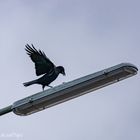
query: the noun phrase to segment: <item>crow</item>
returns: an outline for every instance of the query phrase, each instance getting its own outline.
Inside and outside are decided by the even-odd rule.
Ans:
[[[35,64],[36,75],[38,76],[43,75],[43,76],[35,80],[23,83],[23,84],[25,87],[29,86],[33,84],[38,84],[42,85],[42,89],[44,90],[45,86],[52,87],[48,85],[55,80],[58,76],[60,74],[65,75],[65,70],[63,66],[55,66],[51,61],[45,54],[43,51],[39,50],[36,49],[32,43],[31,45],[33,46],[31,46],[27,44],[26,46],[25,44],[25,49],[27,53],[30,57],[31,59]]]

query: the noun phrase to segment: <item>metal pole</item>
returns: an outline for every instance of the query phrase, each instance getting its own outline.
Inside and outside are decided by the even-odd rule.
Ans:
[[[12,106],[11,104],[10,106],[0,109],[0,116],[1,116],[8,113],[13,111]]]

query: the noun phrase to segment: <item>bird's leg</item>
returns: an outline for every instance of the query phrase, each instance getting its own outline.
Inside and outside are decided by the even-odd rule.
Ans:
[[[42,85],[42,88],[44,92],[45,85]]]
[[[48,87],[53,88],[53,86],[48,85]]]
[[[45,85],[42,85],[42,89],[44,92]],[[48,87],[53,88],[53,86],[47,85]]]

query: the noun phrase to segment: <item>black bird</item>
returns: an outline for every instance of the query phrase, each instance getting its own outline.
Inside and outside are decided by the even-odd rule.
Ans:
[[[35,64],[36,75],[39,76],[43,74],[44,74],[43,76],[35,80],[24,83],[22,84],[25,86],[29,86],[33,84],[41,84],[42,86],[43,91],[45,87],[45,86],[52,87],[48,85],[55,80],[58,76],[60,73],[64,75],[65,75],[65,70],[63,66],[58,66],[56,67],[45,54],[43,51],[39,50],[36,49],[33,45],[32,43],[32,48],[29,44],[25,45],[26,48],[25,49],[27,53],[30,57],[31,59]]]

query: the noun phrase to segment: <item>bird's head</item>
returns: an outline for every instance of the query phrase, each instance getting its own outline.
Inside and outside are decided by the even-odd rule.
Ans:
[[[58,72],[65,76],[66,74],[65,75],[65,70],[63,66],[59,66],[56,68],[60,71]]]

